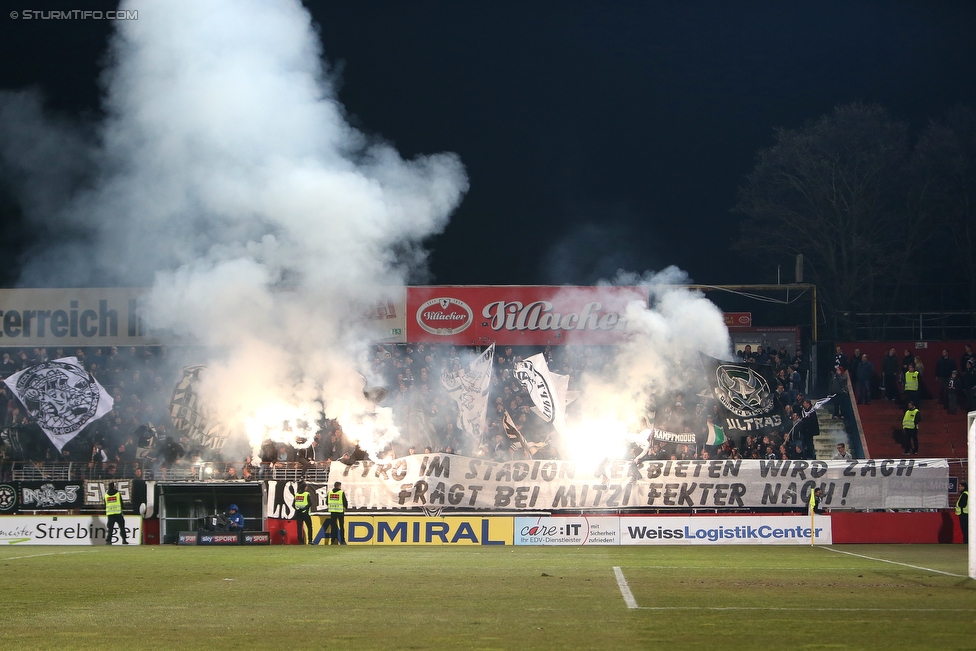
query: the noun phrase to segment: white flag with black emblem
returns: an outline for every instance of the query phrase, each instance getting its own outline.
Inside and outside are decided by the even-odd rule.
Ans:
[[[530,395],[539,415],[546,421],[552,423],[557,432],[561,434],[565,431],[565,413],[566,399],[560,392],[559,384],[550,371],[544,355],[540,353],[515,364],[514,374],[522,386]]]
[[[75,357],[66,357],[29,367],[3,380],[16,397],[24,406],[31,419],[37,423],[59,451],[85,427],[111,411],[114,403],[113,399]]]

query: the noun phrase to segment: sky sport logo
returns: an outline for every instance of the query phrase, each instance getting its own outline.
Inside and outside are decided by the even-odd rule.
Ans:
[[[107,11],[95,10],[82,10],[78,9],[68,10],[36,10],[27,9],[20,11],[11,11],[9,15],[11,19],[34,20],[138,20],[138,10],[111,10]]]

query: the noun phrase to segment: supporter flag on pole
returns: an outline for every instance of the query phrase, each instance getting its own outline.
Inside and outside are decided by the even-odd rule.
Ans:
[[[719,425],[712,423],[709,427],[707,435],[706,445],[715,446],[719,446],[723,445],[726,439],[724,429]]]
[[[206,368],[205,364],[184,367],[183,371],[184,375],[175,388],[170,406],[170,415],[176,430],[185,435],[193,442],[211,450],[218,451],[222,450],[229,436],[229,430],[221,424],[213,421],[210,411],[202,401],[199,395],[199,385],[201,381],[201,375]]]
[[[515,364],[514,375],[529,394],[538,410],[539,415],[547,422],[552,423],[556,431],[562,434],[565,429],[565,412],[566,400],[564,395],[560,395],[559,388],[556,379],[550,370],[543,354],[539,353]]]
[[[791,435],[793,432],[803,419],[815,414],[816,411],[820,409],[836,396],[836,394],[833,394],[821,399],[812,404],[811,409],[803,411],[800,418],[796,420],[790,430]]]
[[[494,344],[491,344],[479,357],[470,363],[467,369],[463,369],[458,372],[445,374],[441,379],[442,384],[458,405],[459,411],[457,426],[480,442],[485,429],[494,350]]]
[[[732,362],[722,361],[703,354],[701,356],[712,394],[720,407],[718,417],[725,435],[740,436],[748,435],[759,436],[769,433],[783,424],[783,416],[781,407],[774,398],[775,376],[771,366],[745,362]]]
[[[59,451],[85,427],[111,411],[114,403],[113,399],[75,357],[66,357],[29,367],[3,380],[13,394],[24,406],[31,419],[36,422]]]

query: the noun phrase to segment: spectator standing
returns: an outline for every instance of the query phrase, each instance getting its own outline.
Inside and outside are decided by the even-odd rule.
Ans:
[[[845,460],[849,461],[853,460],[852,454],[846,449],[846,445],[843,443],[837,443],[837,452],[833,455],[832,460]]]
[[[899,362],[895,348],[893,346],[884,357],[882,361],[882,384],[886,399],[893,401],[897,399],[898,393]]]
[[[830,380],[830,384],[827,388],[827,393],[835,396],[829,401],[834,411],[834,418],[839,418],[843,417],[847,407],[843,402],[850,399],[851,390],[847,383],[847,376],[844,375],[844,366],[839,366],[834,369],[834,375]]]
[[[948,403],[947,390],[949,379],[954,371],[957,371],[955,360],[950,357],[947,350],[943,349],[941,355],[935,366],[935,376],[938,384],[939,392],[939,403],[945,407],[948,407]]]
[[[834,367],[835,369],[839,367],[848,368],[849,366],[848,359],[840,346],[836,346],[835,350],[834,363]]]
[[[862,354],[859,348],[855,348],[854,352],[850,358],[848,368],[850,375],[855,382],[857,381],[857,370],[862,358]]]
[[[964,373],[961,379],[961,389],[965,398],[966,404],[966,408],[971,410],[976,408],[976,361],[969,359]]]
[[[960,360],[960,372],[964,373],[966,369],[969,362],[973,360],[976,365],[976,355],[974,355],[972,345],[967,343],[965,346],[965,351]]]
[[[820,434],[819,423],[817,415],[809,399],[804,399],[802,403],[802,417],[800,421],[801,437],[803,448],[803,459],[815,459],[814,438]]]
[[[122,512],[123,500],[114,482],[110,482],[107,489],[104,499],[108,526],[106,534],[106,545],[113,545],[114,528],[118,525],[123,545],[128,545],[127,534],[124,519]]]
[[[904,452],[907,456],[909,454],[918,455],[918,425],[920,421],[920,414],[914,402],[910,401],[907,409],[903,417]]]
[[[946,405],[947,413],[953,415],[957,412],[958,406],[958,396],[961,384],[957,370],[952,370],[946,384]]]
[[[870,404],[872,384],[874,375],[874,369],[873,365],[868,359],[867,353],[861,355],[856,371],[857,389],[857,396],[858,404]]]

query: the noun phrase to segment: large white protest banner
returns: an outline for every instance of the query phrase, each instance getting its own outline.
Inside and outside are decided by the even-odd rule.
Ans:
[[[521,510],[674,508],[685,509],[797,508],[805,511],[811,489],[821,487],[826,508],[867,509],[947,509],[948,462],[944,459],[877,459],[846,461],[719,460],[651,461],[614,460],[586,465],[566,460],[523,460],[503,462],[434,453],[381,461],[362,460],[350,465],[333,465],[332,478],[341,482],[351,504],[368,508],[399,508],[408,507]]]

